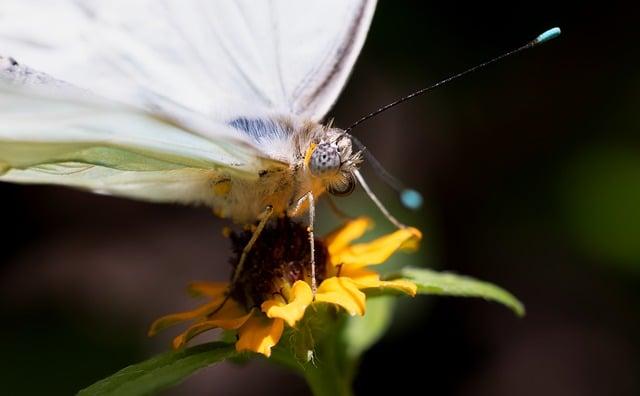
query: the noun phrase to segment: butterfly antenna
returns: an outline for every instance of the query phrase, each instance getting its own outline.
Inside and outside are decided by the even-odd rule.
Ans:
[[[522,46],[466,70],[449,77],[431,86],[423,88],[412,93],[384,106],[366,115],[355,122],[344,131],[348,132],[363,122],[378,115],[383,112],[392,108],[402,103],[431,91],[440,86],[494,63],[502,59],[510,56],[548,41],[559,36],[561,32],[560,28],[555,27],[546,31],[539,35],[533,40]]]
[[[422,206],[423,200],[422,196],[418,191],[406,187],[401,181],[386,170],[383,166],[359,139],[350,134],[346,134],[365,157],[367,164],[371,165],[377,175],[393,189],[398,193],[401,201],[404,206],[410,209],[417,210]]]

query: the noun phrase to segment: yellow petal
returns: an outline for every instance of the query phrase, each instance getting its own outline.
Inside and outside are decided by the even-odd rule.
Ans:
[[[333,303],[342,307],[351,315],[364,315],[365,309],[365,294],[361,292],[351,279],[344,277],[332,277],[323,281],[318,288],[316,296],[316,301],[321,302]]]
[[[341,227],[327,235],[324,239],[329,251],[330,255],[335,254],[347,246],[351,242],[356,239],[361,237],[372,225],[373,223],[369,218],[363,217],[357,218],[347,222]]]
[[[417,292],[417,286],[412,282],[404,279],[400,279],[391,281],[384,281],[380,279],[380,276],[377,272],[363,268],[357,268],[353,269],[347,269],[342,274],[343,276],[351,278],[354,283],[360,290],[373,289],[393,289],[411,296],[414,297]]]
[[[238,331],[239,338],[235,345],[237,351],[239,352],[248,350],[262,354],[269,357],[271,353],[271,348],[277,344],[282,334],[284,327],[284,321],[280,319],[271,319],[267,318],[260,313],[256,313],[250,317]]]
[[[229,283],[225,282],[194,282],[189,285],[188,289],[191,294],[198,296],[206,296],[214,298],[217,298],[224,294],[228,289]]]
[[[381,281],[379,287],[383,289],[393,289],[404,293],[412,297],[415,297],[417,290],[417,285],[409,280],[401,279],[396,280],[388,281]]]
[[[271,299],[264,302],[261,307],[263,312],[270,318],[279,318],[285,320],[290,327],[294,327],[297,322],[303,317],[306,309],[311,303],[313,299],[313,296],[311,288],[306,282],[300,280],[295,282],[290,291],[290,299],[289,303],[285,303],[281,300],[277,299]]]
[[[362,267],[348,266],[343,266],[340,273],[340,276],[348,278],[351,278],[353,282],[359,283],[368,284],[372,282],[379,282],[380,278],[379,273],[373,270],[366,268]]]
[[[153,336],[163,329],[185,321],[206,317],[209,314],[214,311],[219,307],[223,300],[222,298],[211,301],[204,305],[193,310],[179,313],[171,314],[161,317],[153,322],[148,331],[148,336]]]
[[[343,264],[343,268],[348,267],[356,268],[371,265],[376,265],[384,262],[396,251],[400,249],[407,250],[415,250],[421,237],[420,231],[411,227],[407,227],[376,239],[370,242],[358,244],[350,246],[331,256],[331,260],[334,265]]]
[[[228,316],[220,317],[220,315],[216,314],[214,319],[206,320],[195,324],[191,326],[185,331],[173,339],[173,347],[177,349],[185,345],[189,340],[198,335],[209,330],[219,328],[230,330],[239,328],[249,319],[253,312],[253,310],[248,313],[242,312],[242,316]],[[231,311],[227,311],[226,314],[232,313]]]

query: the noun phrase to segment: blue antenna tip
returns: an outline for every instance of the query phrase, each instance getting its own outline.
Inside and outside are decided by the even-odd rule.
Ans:
[[[557,37],[561,34],[561,29],[557,27],[554,27],[544,32],[537,37],[534,41],[537,45],[538,44],[548,41]]]
[[[415,210],[419,209],[423,203],[423,198],[421,194],[415,190],[411,189],[404,189],[401,193],[400,197],[402,202],[405,207]]]

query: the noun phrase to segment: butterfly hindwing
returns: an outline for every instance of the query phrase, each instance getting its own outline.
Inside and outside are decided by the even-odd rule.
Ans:
[[[221,176],[256,180],[259,171],[273,162],[261,157],[261,152],[253,146],[251,141],[233,128],[222,124],[200,121],[196,115],[189,116],[189,128],[155,114],[112,102],[19,64],[11,59],[0,57],[0,175],[0,180],[16,182],[62,184],[100,192],[159,201],[203,202],[209,185]],[[154,189],[163,191],[154,198]]]

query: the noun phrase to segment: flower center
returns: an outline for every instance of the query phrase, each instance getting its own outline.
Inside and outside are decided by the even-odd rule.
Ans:
[[[309,235],[306,227],[293,221],[287,217],[281,217],[264,229],[248,254],[242,272],[230,292],[232,298],[247,308],[258,306],[264,301],[279,295],[287,302],[290,286],[299,279],[310,283],[311,268]],[[318,285],[325,279],[328,260],[328,251],[322,240],[315,239],[316,281]],[[233,255],[231,261],[234,271],[237,266],[243,249],[252,236],[252,231],[244,231],[239,233],[231,232],[230,237]]]

